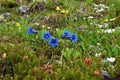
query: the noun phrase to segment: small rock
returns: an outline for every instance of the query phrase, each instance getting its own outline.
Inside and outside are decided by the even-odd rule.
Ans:
[[[101,80],[116,80],[110,76],[107,71],[102,70],[101,73],[103,75],[103,79]]]
[[[18,9],[21,14],[25,14],[29,8],[28,6],[24,5],[18,8]]]
[[[117,59],[110,57],[112,58],[107,58],[108,63],[109,62],[113,62]]]
[[[46,0],[42,0],[43,3],[46,3]]]
[[[12,13],[7,12],[5,14],[4,12],[4,17],[5,19],[9,17],[11,14]]]
[[[106,58],[101,61],[103,62],[115,62],[116,58],[112,57],[114,58],[110,57],[112,58]]]
[[[60,60],[56,60],[57,63],[61,65],[62,63],[62,61]]]

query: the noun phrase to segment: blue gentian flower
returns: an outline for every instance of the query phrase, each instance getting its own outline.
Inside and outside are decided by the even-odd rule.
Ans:
[[[73,35],[69,38],[74,44],[78,39],[78,38],[76,34],[71,34]]]
[[[50,32],[47,32],[43,33],[42,39],[46,41],[48,41],[51,37],[52,36]]]
[[[58,46],[58,38],[55,38],[51,37],[49,43],[54,49],[56,46]]]
[[[68,31],[64,30],[64,34],[60,37],[65,38],[63,37],[68,38],[69,38],[71,33]]]
[[[33,28],[31,25],[28,29],[27,33],[30,34],[37,34],[39,32],[34,29]]]

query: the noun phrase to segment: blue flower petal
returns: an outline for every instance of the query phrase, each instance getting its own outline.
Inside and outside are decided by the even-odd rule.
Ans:
[[[51,37],[49,43],[54,49],[56,46],[58,46],[58,38],[55,38]]]
[[[27,33],[30,34],[32,34],[32,31],[33,27],[31,25],[28,29]]]
[[[74,44],[78,39],[78,38],[76,34],[71,34],[73,35],[69,38]]]
[[[64,33],[64,35],[62,35],[66,38],[69,38],[71,33],[70,32],[65,30]]]
[[[30,26],[27,31],[28,34],[37,34],[38,32],[38,31],[34,29],[32,28],[34,27]]]
[[[49,40],[51,37],[52,36],[50,32],[45,32],[44,34],[43,32],[42,38],[43,40],[48,41],[49,41]]]

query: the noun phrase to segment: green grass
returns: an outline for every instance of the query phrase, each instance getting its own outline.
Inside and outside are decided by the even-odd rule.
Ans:
[[[6,6],[0,6],[1,10],[1,13],[8,11],[11,13],[11,16],[6,19],[2,19],[2,25],[0,25],[0,79],[2,79],[3,72],[6,75],[4,76],[5,80],[13,80],[12,78],[14,77],[14,80],[78,80],[100,80],[102,77],[101,70],[105,70],[112,76],[110,77],[116,78],[116,76],[120,76],[119,68],[120,68],[119,60],[120,58],[120,23],[119,25],[120,13],[119,15],[120,10],[119,6],[120,4],[119,0],[103,0],[103,3],[109,8],[104,11],[99,13],[95,13],[93,9],[95,6],[92,4],[95,3],[99,4],[100,2],[98,0],[92,1],[94,0],[59,0],[56,4],[54,1],[50,0],[45,0],[48,1],[44,4],[40,2],[43,6],[48,7],[44,10],[43,10],[36,12],[29,12],[28,10],[29,17],[25,18],[18,13],[17,9],[21,4],[19,4],[13,8],[9,8],[9,6],[5,11],[4,8]],[[42,39],[42,34],[45,32],[50,32],[54,37],[59,39],[59,43],[57,47],[53,48],[47,42]],[[78,38],[77,42],[76,43],[72,43],[71,41],[67,39],[61,38],[61,36],[64,32],[64,30],[70,31],[72,33],[76,33]],[[30,26],[33,26],[34,29],[38,31],[38,34],[27,34],[27,31]],[[102,62],[103,59],[108,57],[108,58],[112,57],[116,58],[116,61],[111,63],[112,62]],[[58,6],[63,10],[67,10],[70,12],[68,14],[62,13],[61,12],[56,10],[56,6]],[[117,29],[112,33],[108,33],[102,32],[102,30],[106,30],[109,29]],[[92,60],[91,64],[86,64],[85,61],[86,58],[91,58]],[[102,25],[105,23],[109,24],[108,26],[104,28],[104,25],[102,29],[97,25]],[[34,5],[35,7],[36,2],[30,2],[28,3],[26,2],[22,4],[35,4]],[[100,74],[95,76],[94,71],[98,70]],[[101,56],[97,57],[96,58],[96,53],[101,53]],[[2,57],[4,53],[8,55],[4,58]],[[92,19],[87,17],[92,16],[95,17]],[[114,19],[112,18],[117,18],[113,21],[110,21],[110,19]],[[20,23],[20,26],[17,26],[16,23]],[[35,22],[39,23],[39,25],[35,25]],[[61,64],[56,61],[62,62],[62,64]],[[28,56],[27,59],[23,57]],[[46,27],[42,27],[44,24]],[[46,28],[50,26],[50,29]],[[110,67],[114,65],[114,68]],[[4,68],[6,68],[6,71],[4,71]],[[58,31],[56,29],[57,27]],[[82,28],[83,30],[80,29]]]

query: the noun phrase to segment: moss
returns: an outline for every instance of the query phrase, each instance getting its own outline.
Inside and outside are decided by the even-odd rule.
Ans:
[[[116,63],[114,73],[115,77],[118,77],[118,75],[120,80],[120,57],[118,57],[116,61]]]
[[[8,8],[12,8],[18,6],[18,3],[14,0],[9,0],[5,1],[3,0],[1,1],[0,2],[1,2],[1,6]]]

